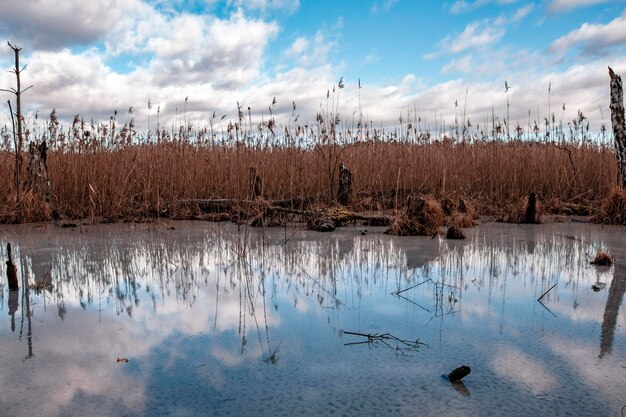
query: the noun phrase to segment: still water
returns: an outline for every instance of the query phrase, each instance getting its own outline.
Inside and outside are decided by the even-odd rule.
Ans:
[[[626,289],[626,234],[622,228],[567,224],[528,226],[485,224],[467,231],[466,241],[385,236],[380,229],[347,228],[328,235],[296,229],[248,229],[229,224],[174,222],[150,224],[81,226],[73,229],[26,226],[1,228],[0,411],[1,416],[327,416],[429,416],[619,416],[626,403],[626,309],[623,300]],[[6,286],[6,242],[11,242],[23,288],[11,293]],[[608,250],[618,261],[611,267],[591,267],[588,259],[600,250]],[[471,374],[454,386],[441,376],[464,364],[471,367]]]

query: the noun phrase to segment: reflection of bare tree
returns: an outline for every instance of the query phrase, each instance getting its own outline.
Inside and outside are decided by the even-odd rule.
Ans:
[[[46,288],[52,286],[52,281],[50,272],[52,268],[52,257],[50,252],[39,250],[34,250],[24,254],[30,259],[30,263],[34,280],[33,285],[38,288]]]
[[[532,225],[522,225],[519,227],[523,227],[526,229],[527,233],[526,238],[527,246],[527,250],[528,254],[533,255],[535,250],[536,244],[536,227]]]
[[[19,290],[10,290],[9,295],[8,304],[9,314],[11,317],[11,331],[14,332],[15,330],[15,313],[19,307]]]
[[[611,353],[614,340],[614,335],[616,327],[619,310],[623,300],[626,289],[626,272],[623,264],[616,262],[614,269],[614,275],[610,286],[603,318],[600,347],[600,353],[599,357],[601,358]]]
[[[27,340],[28,353],[24,360],[30,359],[34,356],[33,351],[33,346],[32,341],[33,337],[32,326],[32,317],[30,287],[27,285],[23,285],[22,294],[22,317],[21,321],[19,339],[21,340],[23,333],[24,322],[24,318],[26,318],[27,326],[27,332],[26,336]]]

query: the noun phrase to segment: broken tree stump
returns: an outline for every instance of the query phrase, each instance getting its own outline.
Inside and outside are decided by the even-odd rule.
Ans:
[[[337,199],[338,203],[345,206],[349,204],[351,199],[352,193],[352,172],[341,162],[339,166],[339,184],[338,188]]]
[[[537,213],[537,200],[535,192],[530,192],[529,194],[527,203],[524,214],[520,222],[522,224],[539,224],[540,222]]]
[[[47,144],[44,139],[38,146],[35,142],[30,142],[28,153],[29,157],[28,170],[28,175],[26,185],[27,190],[35,190],[43,196],[46,203],[49,203],[51,198],[51,190],[48,172],[47,155]]]
[[[17,276],[17,272],[15,264],[13,262],[11,243],[7,243],[7,247],[8,259],[6,262],[7,268],[7,276],[9,288],[11,290],[19,290],[19,284]]]
[[[626,187],[626,126],[623,95],[623,86],[621,77],[618,75],[609,67],[610,85],[610,103],[612,127],[614,135],[614,141],[616,153],[617,165],[617,184],[622,188]]]

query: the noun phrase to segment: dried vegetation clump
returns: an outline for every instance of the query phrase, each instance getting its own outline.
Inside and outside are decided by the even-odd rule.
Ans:
[[[599,251],[591,262],[592,265],[599,266],[611,266],[613,263],[613,258],[608,252],[604,251]]]
[[[409,196],[405,208],[400,211],[394,218],[390,228],[386,232],[390,234],[401,236],[408,236],[415,235],[428,236],[435,235],[444,223],[445,217],[444,211],[440,203],[431,195],[427,195],[422,197],[413,196]]]
[[[10,224],[17,223],[24,223],[36,221],[46,221],[53,220],[56,216],[50,204],[45,201],[36,191],[30,191],[21,195],[19,202],[15,202],[15,195],[9,196],[9,201],[14,201],[1,208],[3,209],[0,212],[0,223],[6,223]]]
[[[613,186],[606,197],[600,203],[596,213],[592,218],[592,221],[596,223],[616,225],[626,225],[626,190]]]
[[[497,219],[498,222],[523,224],[537,224],[541,223],[541,215],[543,211],[543,207],[539,201],[535,192],[530,192],[526,197],[518,198],[516,204],[507,204],[501,209]]]
[[[557,197],[553,197],[542,206],[544,213],[555,215],[576,216],[590,216],[593,212],[593,208],[589,202],[563,201]]]
[[[471,227],[476,226],[476,220],[478,220],[478,213],[476,208],[472,202],[468,199],[460,198],[456,211],[455,209],[451,214],[451,219],[449,222],[453,227],[458,228],[467,228]]]

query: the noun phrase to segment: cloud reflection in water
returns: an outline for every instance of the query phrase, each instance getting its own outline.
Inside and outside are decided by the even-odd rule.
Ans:
[[[505,225],[481,225],[463,243],[427,238],[398,238],[375,233],[362,236],[352,228],[330,235],[299,231],[240,229],[235,226],[180,222],[173,231],[161,224],[87,226],[80,231],[7,228],[1,243],[13,242],[24,278],[32,284],[50,278],[53,288],[20,292],[18,299],[4,287],[2,307],[10,317],[0,323],[0,350],[4,353],[0,383],[10,391],[2,404],[10,415],[80,415],[89,409],[91,415],[152,415],[158,412],[184,415],[209,410],[216,414],[328,414],[330,409],[350,415],[407,410],[429,413],[443,409],[447,415],[471,415],[487,410],[523,415],[571,410],[581,415],[596,410],[613,412],[621,407],[619,387],[626,383],[623,373],[606,373],[625,353],[622,274],[623,263],[602,271],[589,266],[585,254],[608,248],[619,259],[626,259],[624,237],[612,228],[559,225],[524,227]],[[340,329],[369,333],[391,333],[405,339],[418,339],[432,346],[404,359],[376,348],[344,348]],[[455,392],[436,378],[465,361],[472,361],[472,374],[465,382],[469,398]],[[559,284],[542,299],[554,317],[535,300],[554,283]],[[595,293],[590,285],[599,280],[607,282],[607,290]],[[32,331],[32,357],[28,359],[27,332]],[[535,402],[537,395],[552,395],[550,402]],[[116,364],[118,355],[131,358],[128,364]],[[36,401],[45,397],[45,407]]]

